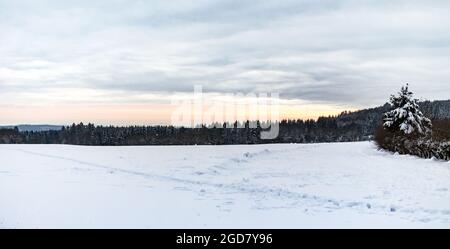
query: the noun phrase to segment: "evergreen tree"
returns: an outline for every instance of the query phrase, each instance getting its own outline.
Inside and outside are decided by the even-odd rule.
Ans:
[[[413,99],[413,93],[409,89],[408,83],[406,86],[402,87],[400,93],[399,91],[398,96],[392,95],[390,99],[392,110],[384,114],[384,122],[383,127],[393,132],[400,131],[406,134],[425,134],[430,132],[432,125],[430,119],[426,118],[420,110],[418,103],[418,99]]]

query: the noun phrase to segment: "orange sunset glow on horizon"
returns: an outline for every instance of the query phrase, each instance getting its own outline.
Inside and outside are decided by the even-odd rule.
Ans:
[[[80,122],[87,123],[93,123],[99,125],[170,125],[172,116],[177,106],[168,104],[94,104],[92,105],[60,105],[30,106],[0,106],[0,124],[6,125],[29,124],[46,124],[67,125]],[[337,115],[344,111],[352,111],[356,109],[321,105],[296,105],[298,106],[279,105],[279,119],[315,119],[321,116]],[[204,111],[209,111],[206,107]],[[235,120],[225,120],[231,122]]]

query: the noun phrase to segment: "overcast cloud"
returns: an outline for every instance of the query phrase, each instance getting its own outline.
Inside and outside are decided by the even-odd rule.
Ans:
[[[156,94],[160,96],[192,91],[195,84],[202,84],[204,90],[210,92],[245,92],[279,91],[282,98],[359,107],[371,106],[384,103],[390,93],[399,89],[402,84],[409,82],[419,97],[430,99],[448,99],[450,95],[450,1],[389,1],[385,0],[369,1],[278,0],[268,1],[198,0],[130,1],[113,0],[103,1],[58,1],[42,0],[38,1],[0,0],[0,104],[23,103],[29,101],[63,101],[70,90],[73,97],[78,92],[84,101],[96,102],[99,95],[110,102],[120,97],[120,101],[160,101],[156,99],[136,98],[136,95]],[[90,99],[85,96],[86,91],[98,93]]]

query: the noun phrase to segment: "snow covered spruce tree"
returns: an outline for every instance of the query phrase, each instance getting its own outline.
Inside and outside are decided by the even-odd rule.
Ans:
[[[398,94],[398,96],[392,95],[390,99],[390,103],[392,107],[392,110],[384,114],[384,122],[383,124],[384,128],[392,132],[397,132],[399,131],[407,135],[425,135],[430,133],[432,125],[430,119],[426,118],[420,110],[418,103],[418,99],[413,99],[413,93],[409,89],[409,84],[401,88],[401,90]]]
[[[376,133],[375,138],[379,148],[403,154],[407,154],[416,155],[425,158],[435,158],[443,160],[449,160],[450,156],[450,142],[445,139],[439,138],[435,132],[432,133],[432,123],[419,109],[418,100],[413,98],[413,93],[409,90],[409,86],[405,85],[397,95],[392,95],[390,99],[390,104],[392,109],[384,114],[383,123]]]

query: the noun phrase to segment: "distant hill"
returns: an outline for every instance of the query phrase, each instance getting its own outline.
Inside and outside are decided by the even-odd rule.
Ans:
[[[420,103],[420,107],[422,111],[425,115],[426,116],[432,119],[441,119],[450,118],[450,100],[446,100],[444,101],[427,101]]]
[[[338,127],[344,127],[350,125],[354,125],[360,128],[365,135],[373,135],[375,131],[379,125],[382,121],[384,113],[390,109],[390,104],[386,104],[379,107],[361,110],[353,112],[344,112],[337,117],[337,121]],[[450,118],[450,100],[443,100],[441,101],[428,101],[420,102],[420,108],[426,117],[432,119],[446,119]]]
[[[2,128],[11,129],[15,127],[18,127],[19,131],[24,132],[29,131],[27,132],[34,131],[32,132],[51,131],[56,131],[61,130],[63,126],[53,125],[34,125],[22,124],[24,125],[8,126],[0,126],[0,130]]]

